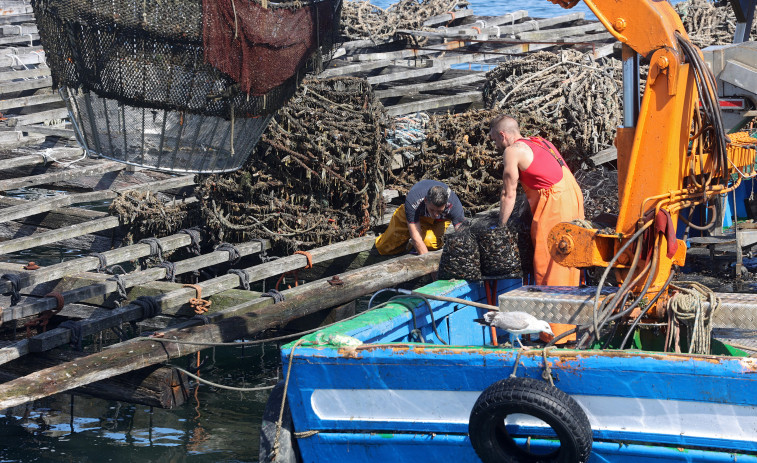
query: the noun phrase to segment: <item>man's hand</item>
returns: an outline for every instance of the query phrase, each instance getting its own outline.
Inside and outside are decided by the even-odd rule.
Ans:
[[[408,228],[410,236],[410,242],[415,248],[419,255],[424,255],[422,254],[428,253],[428,249],[423,240],[421,234],[421,228],[419,223],[409,223]]]

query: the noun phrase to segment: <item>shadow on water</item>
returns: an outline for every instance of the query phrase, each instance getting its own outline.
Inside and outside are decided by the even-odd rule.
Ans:
[[[5,462],[205,462],[257,462],[260,423],[269,391],[243,392],[224,390],[203,384],[185,404],[173,410],[166,410],[140,405],[62,394],[6,410],[0,418],[0,432],[4,444],[0,450],[0,461]],[[221,348],[202,350],[202,377],[220,384],[237,387],[257,387],[275,384],[280,370],[278,346],[271,344],[264,346]]]

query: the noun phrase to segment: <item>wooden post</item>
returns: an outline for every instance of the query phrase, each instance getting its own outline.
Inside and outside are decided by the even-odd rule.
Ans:
[[[174,344],[170,340],[198,342],[230,342],[237,339],[254,335],[264,330],[279,326],[298,317],[351,301],[366,294],[435,272],[442,252],[433,252],[418,256],[409,255],[341,275],[342,285],[331,285],[326,278],[284,291],[287,300],[274,305],[271,298],[262,298],[210,315],[213,324],[187,327],[167,332],[163,341],[135,339],[112,346],[99,353],[80,358],[75,361],[52,367],[0,385],[0,410],[88,384],[106,378],[175,358],[184,356],[202,349],[202,345]]]

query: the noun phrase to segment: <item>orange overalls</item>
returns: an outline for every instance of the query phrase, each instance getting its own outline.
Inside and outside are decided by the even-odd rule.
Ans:
[[[518,140],[527,144],[534,153],[534,160],[529,168],[521,172],[520,182],[524,189],[532,213],[531,236],[534,249],[534,284],[539,285],[564,286],[578,286],[580,282],[580,273],[578,269],[565,267],[554,261],[547,246],[547,237],[553,226],[561,222],[569,222],[576,219],[584,219],[583,195],[573,175],[564,163],[559,164],[562,158],[551,143],[538,137]],[[523,172],[529,171],[531,178],[538,178],[540,169],[549,162],[557,163],[562,171],[562,178],[550,186],[542,184],[540,189],[525,184]],[[547,166],[554,171],[555,165]]]

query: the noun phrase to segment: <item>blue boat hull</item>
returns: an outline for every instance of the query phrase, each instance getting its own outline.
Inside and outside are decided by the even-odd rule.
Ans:
[[[355,347],[308,344],[317,338],[314,334],[281,350],[285,366],[293,362],[287,385],[295,431],[308,433],[297,441],[305,462],[361,461],[479,461],[468,436],[468,422],[472,407],[483,390],[510,375],[542,379],[546,363],[556,386],[577,401],[590,420],[593,436],[593,450],[589,461],[756,461],[757,450],[757,359],[745,357],[668,354],[639,351],[582,351],[562,349],[522,351],[490,345],[489,329],[472,322],[482,316],[482,309],[431,300],[436,331],[427,306],[413,298],[414,314],[404,307],[387,306],[326,330],[360,339],[365,344]],[[485,298],[480,284],[439,281],[421,291],[479,301]],[[535,424],[524,419],[507,424],[522,433],[546,436],[528,443],[534,448],[556,446],[543,422]],[[418,327],[426,343],[409,343],[410,332]],[[500,287],[505,291],[520,285],[516,281],[500,281]]]

